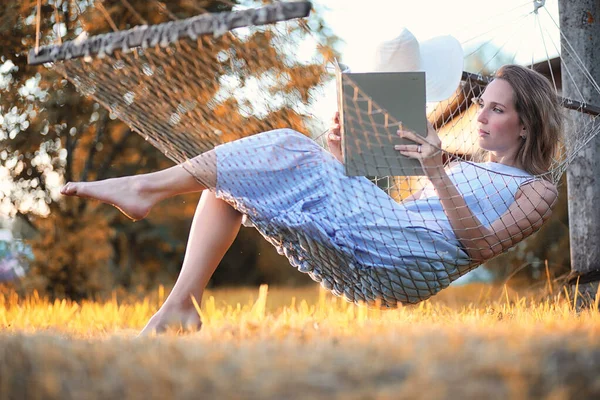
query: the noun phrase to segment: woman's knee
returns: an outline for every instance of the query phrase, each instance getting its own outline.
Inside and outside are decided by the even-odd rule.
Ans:
[[[195,179],[208,189],[215,188],[217,183],[217,155],[215,150],[210,150],[190,160],[184,164],[184,168],[193,175]]]

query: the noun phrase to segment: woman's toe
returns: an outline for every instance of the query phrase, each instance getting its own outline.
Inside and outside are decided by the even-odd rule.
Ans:
[[[68,195],[72,195],[77,193],[75,185],[71,182],[69,182],[63,187],[62,192],[63,194]]]

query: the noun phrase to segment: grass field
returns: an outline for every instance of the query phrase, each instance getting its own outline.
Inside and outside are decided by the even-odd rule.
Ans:
[[[166,296],[162,288],[143,299],[113,296],[112,300],[93,302],[50,301],[35,295],[20,299],[14,292],[0,294],[0,399],[119,399],[123,398],[166,399],[170,398],[209,399],[242,398],[265,399],[325,398],[332,399],[600,399],[600,319],[597,308],[576,313],[563,291],[517,293],[506,287],[471,286],[449,288],[430,301],[392,311],[381,311],[351,305],[312,286],[300,289],[256,288],[214,291],[207,293],[201,310],[204,325],[200,333],[179,332],[175,329],[160,337],[136,338],[137,333]]]

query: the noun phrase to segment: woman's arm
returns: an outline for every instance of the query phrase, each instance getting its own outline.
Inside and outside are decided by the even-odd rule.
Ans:
[[[482,262],[495,256],[506,250],[538,230],[551,215],[553,206],[557,199],[556,187],[547,181],[537,180],[522,186],[515,195],[515,200],[504,214],[488,227],[483,225],[467,206],[462,196],[443,169],[442,172],[438,171],[431,180],[440,198],[441,203],[455,234],[471,258],[475,261]]]
[[[416,141],[417,145],[402,145],[395,147],[403,154],[420,160],[427,175],[436,190],[442,205],[457,238],[474,261],[482,262],[499,254],[538,230],[541,226],[551,215],[551,210],[557,199],[557,190],[551,183],[541,180],[536,180],[522,186],[515,195],[515,200],[506,213],[487,227],[483,225],[467,206],[462,196],[445,171],[439,149],[441,142],[433,127],[429,125],[427,138],[423,138],[411,132],[399,131],[400,136]]]

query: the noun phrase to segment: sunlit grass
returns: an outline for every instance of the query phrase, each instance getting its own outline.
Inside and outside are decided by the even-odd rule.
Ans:
[[[351,304],[315,286],[297,289],[269,288],[265,285],[258,288],[226,289],[207,292],[199,310],[204,324],[200,337],[222,341],[234,337],[238,340],[265,337],[281,338],[301,332],[305,337],[312,332],[319,332],[318,337],[329,336],[334,337],[378,334],[398,329],[404,331],[439,329],[447,333],[465,330],[494,333],[517,330],[522,334],[540,331],[557,332],[585,328],[590,334],[596,333],[600,325],[597,306],[576,313],[571,299],[562,291],[555,293],[518,293],[506,287],[495,287],[476,285],[448,289],[438,296],[414,306],[407,306],[394,310],[382,310]],[[118,296],[115,292],[108,301],[83,301],[79,303],[67,300],[51,301],[34,293],[21,299],[13,290],[0,294],[0,326],[5,333],[36,333],[49,331],[75,338],[101,338],[113,335],[136,334],[165,300],[165,288],[161,288],[142,299],[129,295]],[[176,326],[168,334],[182,333]]]
[[[537,399],[600,398],[600,319],[597,306],[577,312],[566,292],[559,289],[519,292],[506,287],[472,285],[447,289],[434,298],[418,305],[386,311],[353,305],[314,286],[299,289],[267,288],[222,289],[207,292],[200,310],[204,325],[199,333],[183,332],[174,327],[166,335],[150,338],[136,338],[137,334],[165,298],[165,290],[160,288],[141,299],[132,295],[116,294],[106,301],[51,301],[34,293],[23,298],[9,291],[0,296],[0,398],[241,398],[280,399],[301,398],[386,399]]]

